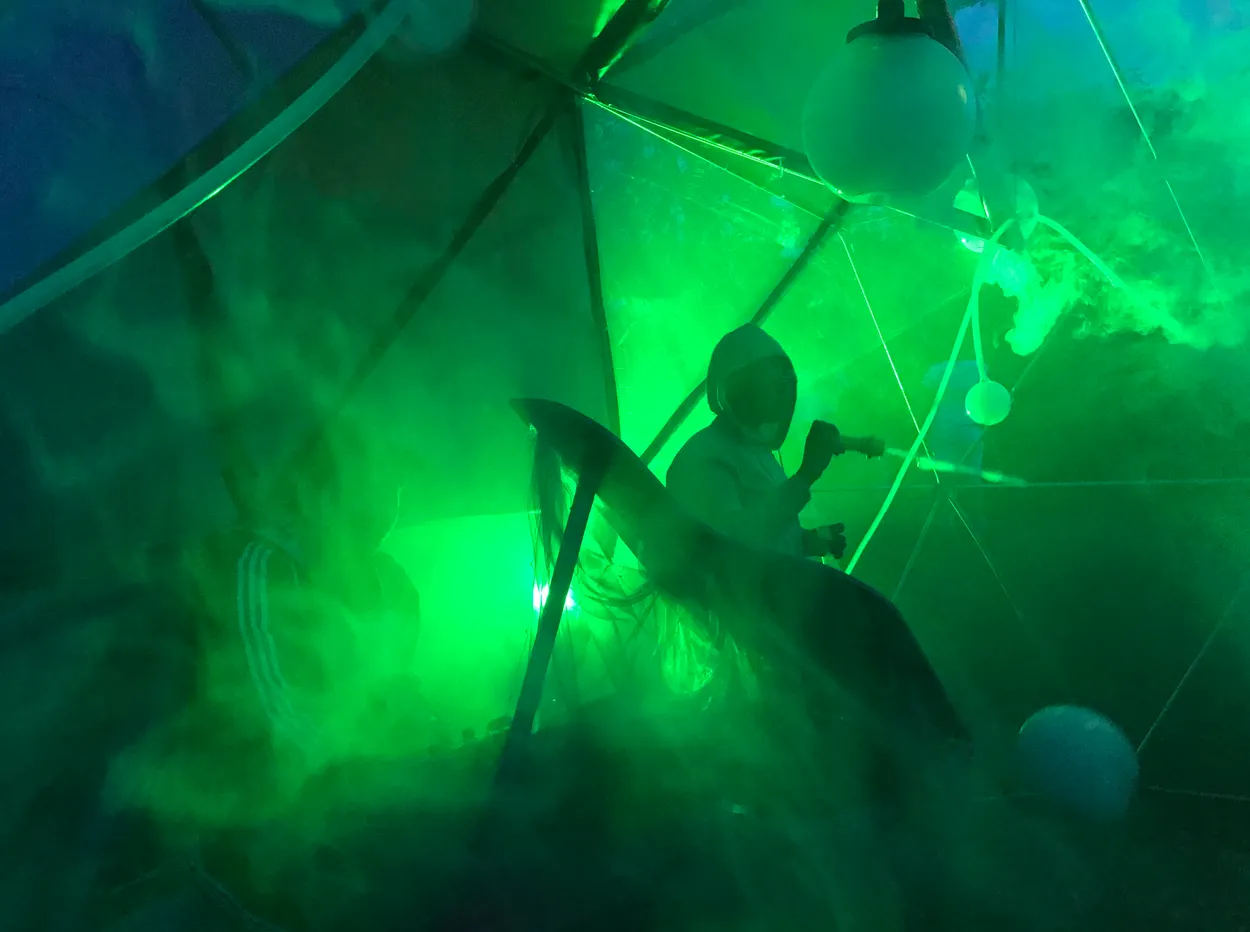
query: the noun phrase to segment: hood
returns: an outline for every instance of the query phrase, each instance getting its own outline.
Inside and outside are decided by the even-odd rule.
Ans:
[[[713,352],[707,386],[709,405],[714,413],[732,421],[746,438],[776,451],[783,444],[793,419],[797,398],[797,383],[793,364],[778,342],[755,326],[748,325],[731,332],[722,339]]]
[[[707,398],[712,411],[718,415],[724,413],[724,398],[727,385],[733,375],[760,361],[772,358],[790,359],[781,345],[772,337],[756,325],[748,324],[732,331],[722,338],[716,346],[711,357],[707,379]]]

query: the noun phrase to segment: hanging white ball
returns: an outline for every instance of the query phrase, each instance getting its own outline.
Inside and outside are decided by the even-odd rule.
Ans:
[[[965,397],[965,410],[971,420],[977,424],[987,427],[1002,423],[1010,413],[1012,402],[1010,391],[999,383],[987,379],[979,382],[968,391]]]
[[[943,45],[924,34],[872,35],[861,36],[839,49],[812,89],[804,107],[802,126],[805,151],[817,175],[842,197],[859,203],[893,196],[920,197],[937,189],[965,161],[976,128],[977,110],[971,79],[959,60]]]

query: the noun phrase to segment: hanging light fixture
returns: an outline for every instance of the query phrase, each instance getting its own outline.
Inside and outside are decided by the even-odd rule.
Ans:
[[[971,79],[956,53],[936,38],[931,22],[906,16],[902,0],[879,0],[878,17],[849,31],[846,44],[837,50],[811,90],[803,112],[803,138],[807,156],[819,177],[847,201],[872,202],[888,198],[926,196],[943,184],[966,159],[976,127],[978,112]]]

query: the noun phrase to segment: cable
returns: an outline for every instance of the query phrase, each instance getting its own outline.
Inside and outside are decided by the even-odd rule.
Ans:
[[[0,335],[8,331],[36,312],[118,262],[198,208],[277,147],[328,103],[385,44],[409,13],[410,0],[391,0],[365,28],[360,36],[328,70],[294,102],[221,161],[157,207],[94,248],[31,286],[0,306]]]
[[[1124,283],[1115,272],[1106,265],[1100,257],[1091,250],[1077,237],[1056,221],[1044,215],[1038,214],[1037,219],[1038,224],[1047,227],[1059,235],[1070,245],[1079,252],[1105,277],[1112,286],[1118,289],[1124,289]]]
[[[909,469],[913,464],[935,419],[951,379],[970,326],[978,315],[980,292],[985,280],[985,264],[992,251],[987,249],[977,266],[966,311],[957,334],[933,403],[915,439],[906,454],[880,508],[847,564],[845,573],[852,574],[868,545],[883,521],[899,490]],[[1015,221],[1012,217],[1001,225],[987,243],[994,246]]]
[[[988,371],[985,363],[980,320],[980,304],[979,297],[974,301],[970,302],[971,317],[970,324],[972,331],[975,364],[978,372],[978,381],[983,382],[988,381]],[[987,250],[978,264],[978,271],[974,281],[974,290],[978,289],[983,280],[983,276],[981,272],[981,263],[994,261],[992,251]]]

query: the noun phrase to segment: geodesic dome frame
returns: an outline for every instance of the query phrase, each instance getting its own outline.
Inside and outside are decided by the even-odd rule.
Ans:
[[[47,386],[29,362],[66,331],[139,364],[168,426],[155,456],[182,460],[187,474],[147,519],[119,522],[117,509],[72,509],[61,533],[170,537],[217,522],[230,509],[207,463],[217,448],[186,375],[221,353],[265,373],[208,377],[230,389],[207,406],[233,422],[217,429],[241,447],[230,467],[245,474],[288,461],[350,388],[368,403],[422,409],[423,429],[403,441],[440,450],[427,464],[430,509],[419,518],[520,511],[526,443],[496,389],[558,395],[608,424],[662,466],[684,434],[668,421],[699,427],[698,372],[719,333],[762,311],[810,380],[838,398],[851,430],[906,437],[920,417],[924,370],[944,357],[975,263],[948,228],[954,215],[918,219],[872,212],[856,219],[815,183],[793,145],[769,137],[769,103],[786,83],[739,108],[750,120],[738,126],[728,102],[700,114],[690,102],[707,89],[678,81],[665,101],[653,93],[672,73],[659,66],[744,11],[731,4],[671,5],[629,53],[616,55],[655,9],[628,2],[580,60],[566,48],[546,57],[484,28],[463,52],[434,66],[373,63],[253,170],[205,204],[192,227],[219,285],[261,279],[228,295],[231,319],[207,321],[183,334],[180,355],[154,349],[169,336],[169,318],[116,315],[115,306],[189,306],[172,236],[155,241],[10,335],[8,371]],[[949,488],[928,475],[910,481],[860,571],[900,601],[944,674],[968,686],[967,704],[992,696],[1004,723],[1059,697],[1085,702],[1113,714],[1137,740],[1188,746],[1186,721],[1240,728],[1216,712],[1237,676],[1217,670],[1241,593],[1240,546],[1226,530],[1250,469],[1238,447],[1208,425],[1186,430],[1180,456],[1161,453],[1180,442],[1164,431],[1145,455],[1103,455],[1113,430],[1130,438],[1192,415],[1193,396],[1176,392],[1171,403],[1126,409],[1071,417],[1109,377],[1105,347],[1075,340],[1024,361],[996,359],[1022,400],[1063,393],[1068,407],[1036,405],[989,440],[1005,471],[1029,478],[1027,488]],[[407,212],[428,225],[367,274],[340,277],[333,301],[358,304],[312,322],[297,321],[300,303],[326,311],[297,285],[243,269],[228,240],[258,217],[259,172],[296,174],[331,205],[361,196],[343,177],[360,171],[376,230]],[[652,291],[604,283],[623,274],[604,267],[627,250],[636,269],[649,268],[638,240],[649,228],[662,230],[655,249],[676,252],[683,235],[695,240],[721,298],[704,283],[665,305],[664,280]],[[266,124],[373,28],[384,39],[384,6],[346,26],[243,121]],[[476,115],[454,126],[438,156],[414,168],[423,140],[361,144],[405,93],[423,81],[447,95],[437,106],[429,94],[392,125],[426,128],[460,107]],[[1167,757],[1156,750],[1145,771],[1158,786],[1239,794],[1241,764],[1228,755]],[[817,513],[865,527],[883,495],[881,474],[853,466],[820,492]],[[112,217],[107,226],[138,222],[185,180],[203,177],[253,134],[236,122],[161,187]],[[1141,342],[1125,346],[1118,385],[1168,358],[1169,385],[1191,379],[1212,360]],[[315,355],[328,373],[307,412],[274,414],[255,400],[292,394]],[[153,492],[152,474],[111,463],[116,481],[94,485],[93,497]],[[96,473],[77,449],[58,457],[54,448],[44,458],[62,466],[56,494]],[[45,435],[49,415],[25,398],[16,417],[18,436]],[[684,213],[706,193],[730,206],[693,233]],[[701,323],[686,330],[645,311],[684,303]],[[295,320],[299,360],[273,360],[274,333],[290,331]],[[1144,618],[1159,625],[1158,654],[1126,651],[1139,637]],[[525,291],[542,296],[514,315],[479,310]],[[733,241],[747,242],[768,260],[710,259]],[[485,296],[454,277],[466,270],[508,284]],[[562,206],[541,236],[528,227],[545,198]],[[277,195],[287,229],[298,229],[293,190]],[[649,177],[654,196],[621,186],[612,173]],[[1112,45],[1089,6],[1080,4],[1097,47]],[[511,243],[511,260],[490,265],[491,240]],[[987,331],[1004,330],[1005,305],[986,309]],[[679,342],[680,363],[655,367],[652,358]],[[440,418],[430,398],[470,398]],[[1226,750],[1245,744],[1235,732],[1203,743]],[[1150,123],[1132,100],[1134,140]],[[1046,553],[1048,582],[1034,578],[1038,552]],[[586,78],[617,59],[606,79],[589,88]],[[284,287],[295,293],[275,314],[273,294]],[[896,274],[904,254],[919,289]],[[397,192],[401,168],[422,180]],[[352,298],[363,279],[373,279],[368,299]],[[1012,24],[996,21],[994,51]],[[503,348],[528,350],[505,366]],[[968,509],[971,501],[987,513],[984,527]],[[52,369],[83,365],[67,355]],[[870,10],[829,14],[850,21]],[[493,331],[489,347],[470,338]],[[1124,75],[1105,55],[1117,85]]]

